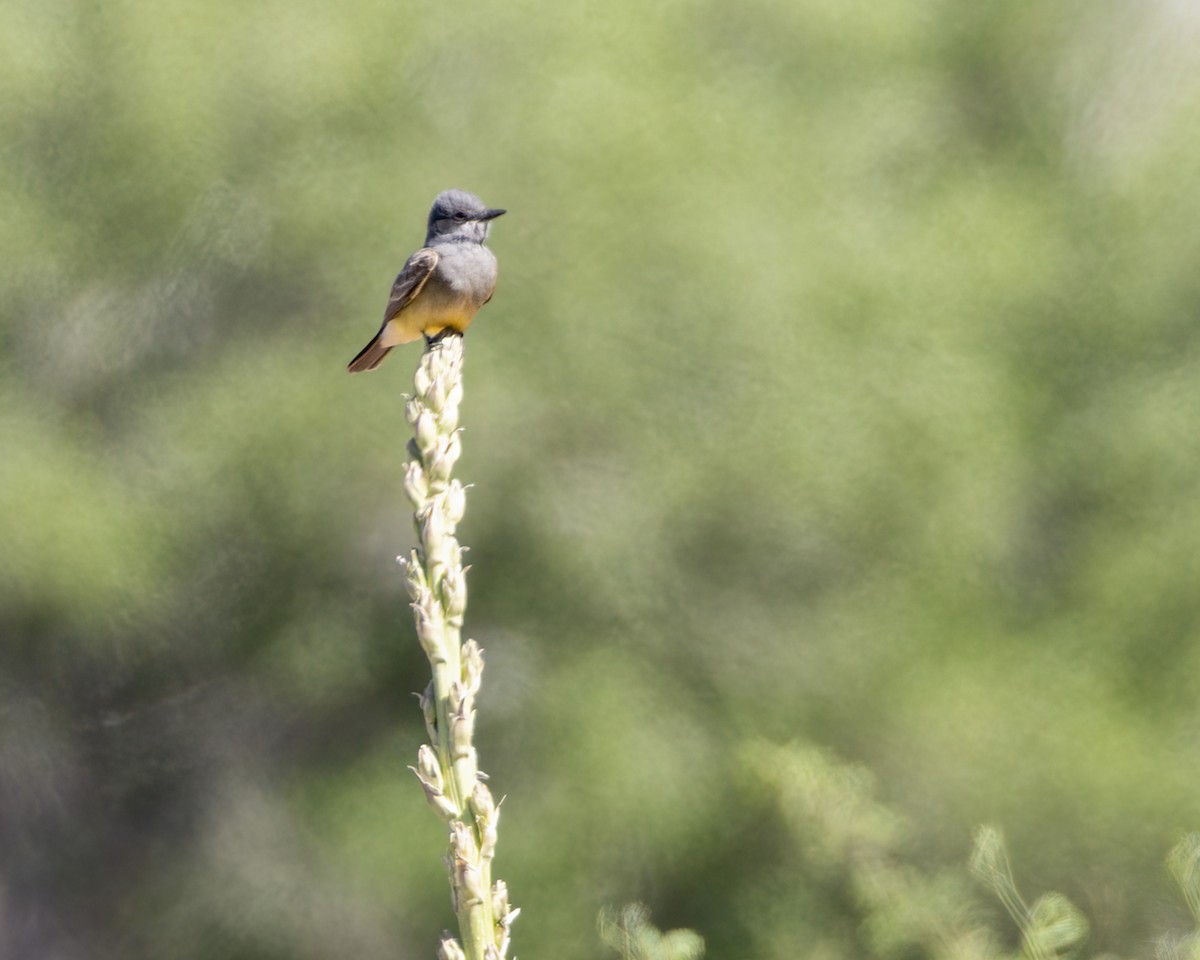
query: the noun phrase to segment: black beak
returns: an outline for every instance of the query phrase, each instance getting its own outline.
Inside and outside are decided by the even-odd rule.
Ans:
[[[476,218],[479,221],[487,221],[500,216],[507,212],[505,209],[488,209],[481,215]]]

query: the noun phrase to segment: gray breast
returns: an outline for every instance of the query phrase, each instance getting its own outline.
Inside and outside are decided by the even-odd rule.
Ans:
[[[493,293],[497,276],[497,261],[491,251],[480,244],[467,242],[443,244],[434,247],[440,258],[436,270],[439,277],[454,296],[479,305]]]

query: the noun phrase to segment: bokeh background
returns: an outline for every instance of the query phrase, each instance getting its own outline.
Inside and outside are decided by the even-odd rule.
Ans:
[[[899,957],[937,953],[921,937],[876,936],[840,865],[865,844],[948,889],[972,889],[965,865],[977,824],[1003,827],[1023,891],[1063,890],[1092,920],[1088,954],[1151,955],[1153,938],[1190,924],[1162,859],[1200,819],[1200,482],[1200,11],[1191,2],[820,0],[412,3],[298,0],[9,0],[0,13],[0,952],[6,958],[428,958],[449,914],[443,831],[406,767],[424,737],[413,693],[427,682],[395,557],[414,542],[402,488],[403,400],[420,348],[397,350],[376,374],[348,378],[343,367],[375,330],[394,272],[420,242],[431,197],[457,185],[511,211],[492,230],[501,286],[468,335],[462,479],[474,484],[461,534],[473,563],[467,629],[488,651],[477,743],[504,810],[497,870],[524,911],[514,930],[518,957],[607,956],[594,927],[600,908],[641,899],[662,927],[693,927],[717,957]],[[828,826],[862,812],[835,799],[814,821],[771,769],[813,752],[853,768],[878,807],[833,857],[813,847]],[[1005,949],[1017,935],[984,895],[975,909]]]

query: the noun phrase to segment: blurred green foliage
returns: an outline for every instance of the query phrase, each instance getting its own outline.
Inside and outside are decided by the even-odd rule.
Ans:
[[[504,811],[497,868],[524,912],[514,931],[517,956],[600,957],[595,919],[602,906],[644,900],[662,927],[696,929],[712,956],[913,957],[931,950],[918,938],[842,934],[862,920],[833,872],[796,867],[769,784],[744,773],[747,743],[814,741],[872,769],[916,866],[960,878],[923,888],[930,903],[956,895],[977,823],[1002,823],[1029,890],[1061,889],[1092,922],[1088,952],[1141,953],[1154,936],[1191,929],[1162,858],[1200,818],[1196,770],[1200,628],[1197,415],[1200,404],[1200,23],[1186,4],[779,0],[591,4],[518,0],[459,5],[10,0],[0,12],[0,949],[2,957],[426,957],[450,918],[439,827],[405,768],[424,735],[412,692],[427,682],[393,558],[412,544],[401,479],[406,431],[401,409],[417,351],[397,351],[379,373],[350,379],[343,366],[374,331],[394,272],[420,240],[430,199],[460,185],[511,211],[493,230],[501,286],[469,334],[462,479],[475,483],[461,534],[473,564],[467,629],[489,653],[477,739]]]
[[[662,933],[649,922],[649,910],[642,904],[633,903],[624,907],[620,912],[607,908],[601,912],[598,923],[599,932],[605,943],[624,960],[698,960],[704,953],[703,941],[692,931],[683,928]]]

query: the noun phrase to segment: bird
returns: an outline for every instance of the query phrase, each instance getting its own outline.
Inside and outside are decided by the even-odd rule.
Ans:
[[[423,335],[431,343],[449,332],[464,333],[480,308],[492,298],[497,278],[497,257],[484,245],[493,220],[508,211],[487,207],[477,195],[454,188],[439,193],[430,210],[424,246],[409,257],[394,282],[379,331],[347,366],[350,373],[374,370],[395,346],[414,341]]]

